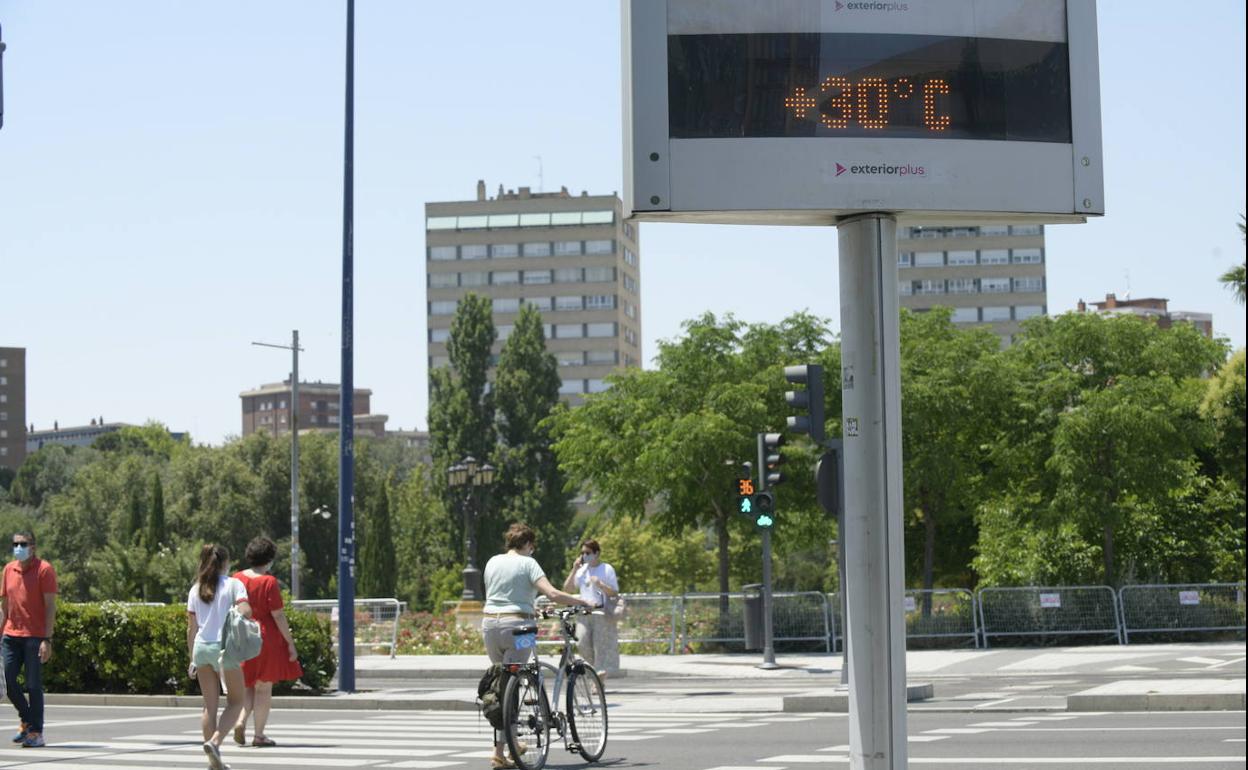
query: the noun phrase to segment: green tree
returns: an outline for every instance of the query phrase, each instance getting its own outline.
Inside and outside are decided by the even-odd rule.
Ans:
[[[127,545],[136,544],[140,541],[144,530],[144,522],[146,518],[146,507],[143,501],[140,488],[136,484],[130,486],[128,497],[127,515],[123,537],[124,541]]]
[[[149,552],[155,553],[167,542],[168,534],[166,528],[163,486],[159,473],[154,472],[151,477],[151,490],[146,532],[146,546]]]
[[[1215,451],[1223,474],[1238,484],[1241,492],[1245,489],[1245,481],[1248,450],[1246,432],[1246,413],[1248,409],[1248,399],[1246,395],[1245,350],[1241,349],[1235,352],[1209,381],[1207,391],[1201,403],[1201,414],[1211,421],[1215,432]]]
[[[11,499],[17,504],[40,508],[46,498],[67,489],[76,472],[93,461],[98,454],[92,449],[80,447],[68,447],[54,444],[46,446],[29,455],[18,470],[10,489]]]
[[[547,351],[540,312],[530,305],[525,305],[516,319],[513,332],[503,345],[494,385],[499,441],[492,460],[498,471],[498,477],[490,496],[494,504],[484,523],[483,532],[500,532],[507,521],[523,520],[538,533],[537,558],[548,572],[563,568],[573,510],[570,504],[572,495],[565,489],[565,480],[557,462],[548,428],[543,422],[560,406],[558,393],[561,382],[555,357]]]
[[[489,299],[470,292],[459,301],[451,326],[448,344],[449,367],[435,369],[430,375],[430,446],[433,459],[434,479],[448,510],[457,510],[458,495],[445,486],[446,469],[468,455],[483,463],[494,454],[496,442],[494,396],[487,384],[492,350],[497,335],[492,320],[492,305]],[[477,560],[480,560],[483,527],[477,527]]]
[[[414,609],[438,611],[440,598],[437,583],[440,571],[453,567],[457,552],[452,547],[452,522],[441,499],[433,490],[426,466],[416,467],[391,493],[394,530],[394,546],[397,559],[397,595]],[[453,590],[453,596],[459,596],[459,588]],[[458,578],[458,567],[454,567],[455,577]]]
[[[1245,262],[1232,267],[1223,273],[1219,278],[1224,287],[1230,290],[1242,305],[1245,301],[1245,290],[1246,268]],[[1242,237],[1245,233],[1245,221],[1242,214],[1238,224]]]
[[[364,514],[363,541],[358,569],[360,594],[364,597],[386,598],[395,596],[397,580],[393,531],[391,520],[393,475],[374,486],[366,509],[360,510]]]

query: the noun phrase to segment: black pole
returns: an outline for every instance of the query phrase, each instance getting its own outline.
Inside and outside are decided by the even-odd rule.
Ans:
[[[347,0],[343,215],[342,270],[341,384],[339,418],[340,449],[339,468],[339,552],[338,575],[339,643],[338,690],[345,692],[355,692],[354,639],[354,555],[355,549],[353,505],[354,501],[353,456],[353,156],[353,104],[354,0]]]

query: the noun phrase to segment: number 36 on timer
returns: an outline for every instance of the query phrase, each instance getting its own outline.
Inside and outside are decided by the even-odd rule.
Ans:
[[[840,76],[827,76],[817,88],[795,88],[792,95],[785,98],[784,105],[799,120],[817,116],[821,124],[828,129],[846,129],[854,122],[863,129],[885,129],[895,124],[890,118],[890,108],[895,107],[906,112],[907,123],[920,116],[922,127],[934,132],[947,131],[952,123],[945,104],[950,91],[949,83],[943,79],[929,79],[921,82],[905,77],[890,80],[880,77],[866,77],[856,81]],[[921,116],[913,114],[921,105]]]

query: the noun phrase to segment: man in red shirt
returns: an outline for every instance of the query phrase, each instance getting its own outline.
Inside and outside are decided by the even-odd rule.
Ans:
[[[52,565],[38,558],[35,552],[35,537],[30,532],[19,532],[13,536],[12,545],[14,559],[5,565],[0,583],[0,648],[2,652],[5,679],[9,698],[19,712],[21,727],[11,741],[28,749],[45,746],[43,735],[44,699],[42,680],[42,665],[50,659],[56,610],[57,580]],[[24,666],[26,687],[30,694],[29,702],[18,683],[18,675]]]

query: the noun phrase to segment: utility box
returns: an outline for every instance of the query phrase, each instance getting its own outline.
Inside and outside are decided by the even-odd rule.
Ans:
[[[762,650],[764,645],[764,617],[763,584],[749,584],[742,587],[744,598],[744,616],[743,620],[745,643],[745,650],[750,651]]]

